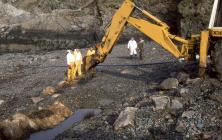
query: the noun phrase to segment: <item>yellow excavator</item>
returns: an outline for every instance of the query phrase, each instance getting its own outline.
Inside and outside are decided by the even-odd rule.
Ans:
[[[208,29],[204,30],[199,34],[193,35],[187,39],[174,35],[169,32],[169,26],[165,23],[150,13],[146,11],[141,9],[131,0],[125,0],[121,6],[116,12],[112,18],[110,26],[108,27],[104,36],[102,39],[101,43],[97,44],[94,49],[96,53],[94,55],[84,56],[84,61],[83,68],[86,73],[88,71],[100,63],[104,62],[104,61],[107,56],[112,50],[116,42],[120,36],[127,24],[129,24],[137,29],[143,33],[148,37],[157,43],[177,58],[181,58],[187,60],[195,60],[197,55],[199,55],[199,74],[202,78],[204,76],[205,70],[207,67],[207,59],[209,55],[215,70],[219,78],[222,79],[222,0],[215,0],[214,3],[211,16],[209,27]],[[142,13],[144,17],[143,19],[132,16],[136,10]]]

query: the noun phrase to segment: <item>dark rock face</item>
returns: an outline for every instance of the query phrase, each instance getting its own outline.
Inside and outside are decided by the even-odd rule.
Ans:
[[[1,25],[0,38],[1,43],[0,50],[2,52],[32,50],[45,50],[62,49],[92,46],[101,39],[107,26],[110,22],[113,15],[123,1],[115,0],[70,0],[59,0],[55,1],[45,0],[2,0],[2,3],[0,0],[0,14],[1,16],[0,21]],[[148,11],[166,23],[171,27],[170,31],[176,34],[181,33],[184,37],[188,36],[192,33],[198,33],[203,29],[207,27],[212,6],[213,0],[203,0],[199,1],[193,0],[135,0],[136,5]],[[132,36],[140,36],[142,33],[131,27],[127,27],[120,39],[124,41]],[[141,17],[141,13],[137,12],[134,14]]]
[[[211,12],[213,4],[213,0],[182,0],[178,6],[179,13],[183,16],[182,17],[180,23],[181,33],[184,37],[189,36],[192,34],[196,34],[200,33],[200,31],[207,28],[209,23]]]

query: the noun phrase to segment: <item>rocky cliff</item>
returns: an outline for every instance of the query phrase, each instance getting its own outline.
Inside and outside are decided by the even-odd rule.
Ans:
[[[95,43],[97,39],[97,35],[101,38],[104,32],[105,28],[109,23],[113,14],[123,0],[57,0],[53,1],[49,0],[2,0],[0,3],[0,17],[1,39],[0,37],[1,45],[0,50],[1,52],[13,50],[16,48],[18,50],[31,50],[34,48],[35,50],[54,49],[61,49],[77,47],[86,47]],[[208,22],[213,0],[167,0],[169,1],[161,0],[135,0],[135,2],[138,6],[151,12],[169,25],[173,33],[180,34],[185,37],[190,35],[192,33],[199,33],[199,31],[207,27]],[[122,40],[136,34],[141,34],[132,28],[127,28],[123,35]]]

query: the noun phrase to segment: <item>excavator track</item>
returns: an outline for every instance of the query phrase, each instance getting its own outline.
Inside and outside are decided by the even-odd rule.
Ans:
[[[214,50],[213,48],[211,56],[212,60],[212,64],[213,68],[217,75],[218,79],[222,81],[222,39],[221,39],[219,40],[218,40],[214,47]]]

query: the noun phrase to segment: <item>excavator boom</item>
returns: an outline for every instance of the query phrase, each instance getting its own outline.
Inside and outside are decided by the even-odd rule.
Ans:
[[[118,9],[112,18],[112,21],[109,27],[106,31],[105,35],[102,40],[102,42],[95,47],[96,54],[91,56],[85,56],[84,61],[84,68],[85,72],[94,67],[98,64],[104,61],[106,57],[112,50],[121,33],[122,33],[127,24],[129,24],[133,26],[137,29],[156,42],[168,51],[174,56],[177,58],[189,58],[189,52],[193,52],[194,46],[192,40],[187,40],[182,38],[175,35],[170,34],[168,30],[169,29],[168,25],[148,12],[139,8],[130,0],[125,0],[121,7]],[[135,10],[139,10],[148,20],[140,19],[133,17],[132,16],[132,15]],[[175,41],[183,45],[179,46],[178,46],[174,43]]]

